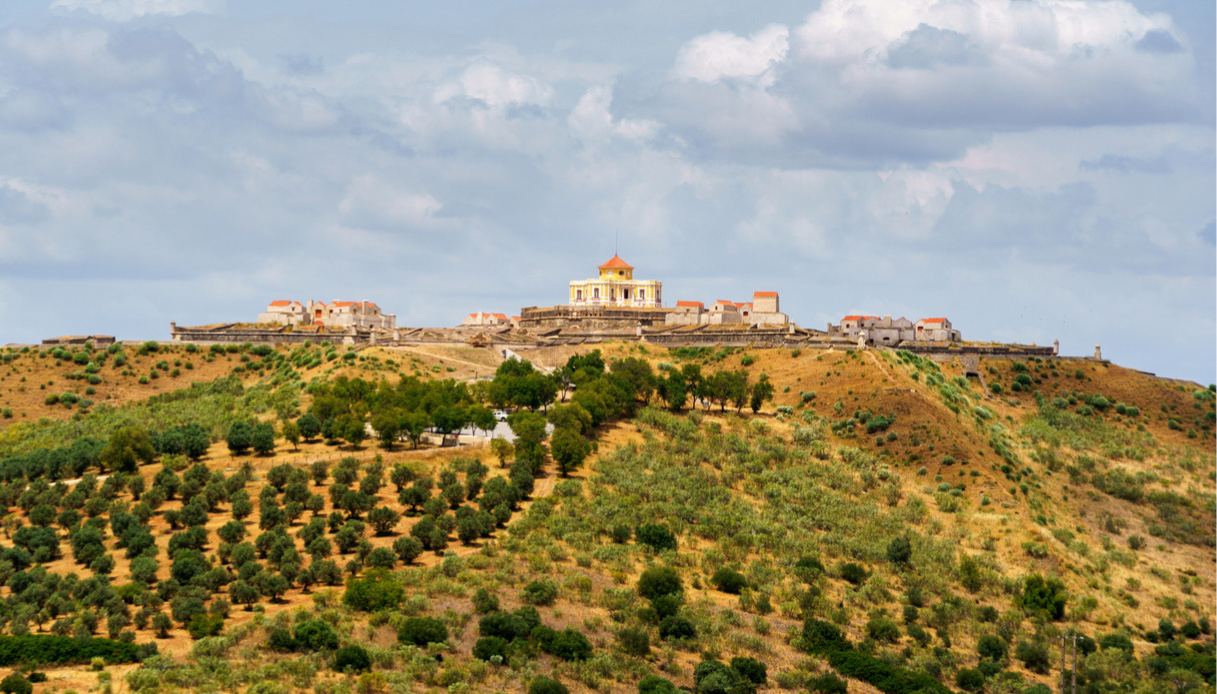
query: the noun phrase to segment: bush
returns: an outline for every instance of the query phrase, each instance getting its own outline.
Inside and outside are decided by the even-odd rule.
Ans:
[[[32,694],[33,687],[30,681],[25,678],[22,674],[14,672],[0,680],[0,691],[9,694]]]
[[[562,684],[555,680],[545,676],[538,676],[529,684],[528,694],[569,694],[569,690]]]
[[[565,629],[554,634],[545,646],[545,651],[567,661],[587,660],[590,656],[592,651],[591,642],[580,632],[573,629]]]
[[[739,572],[726,567],[721,567],[715,572],[711,578],[711,582],[719,591],[730,594],[739,594],[743,588],[747,587],[747,580],[744,575]]]
[[[547,580],[539,580],[531,582],[525,586],[522,595],[524,602],[534,605],[544,606],[552,605],[555,601],[558,593],[558,587],[553,583]]]
[[[694,668],[694,691],[698,694],[749,694],[755,691],[755,685],[741,673],[717,660],[710,659],[702,661]]]
[[[968,692],[979,692],[984,688],[985,680],[985,676],[977,669],[964,668],[958,672],[955,679],[956,686]]]
[[[661,638],[666,639],[693,639],[696,635],[696,629],[692,623],[686,618],[676,615],[671,615],[666,617],[660,622],[659,631]]]
[[[979,638],[977,648],[979,656],[983,659],[998,662],[1004,660],[1007,654],[1007,645],[1000,637],[993,635],[986,635]]]
[[[730,662],[730,667],[739,673],[754,684],[759,686],[767,683],[767,666],[755,658],[744,656],[736,656]]]
[[[496,636],[482,636],[476,642],[472,651],[472,655],[479,660],[490,661],[494,656],[498,656],[502,660],[499,662],[505,661],[506,657],[508,642],[506,639]]]
[[[22,635],[18,636],[0,636],[0,666],[50,664],[85,664],[100,657],[109,663],[124,663],[137,662],[150,652],[155,654],[155,646],[138,646],[132,643],[103,638],[74,638],[50,635]]]
[[[313,651],[333,649],[338,647],[339,640],[336,632],[328,622],[318,619],[312,619],[303,621],[296,625],[293,638],[297,649]]]
[[[682,592],[682,582],[677,572],[670,567],[662,566],[653,566],[643,571],[638,583],[638,592],[642,597],[653,600],[661,596]]]
[[[644,657],[650,653],[650,643],[649,636],[645,630],[639,628],[627,627],[617,633],[618,642],[623,652],[636,657]]]
[[[639,694],[680,694],[680,690],[670,681],[657,675],[648,675],[639,682],[638,689]]]
[[[891,540],[887,548],[887,557],[890,562],[903,565],[909,563],[911,556],[911,543],[908,537],[898,537]]]
[[[498,611],[500,606],[498,599],[495,595],[484,588],[479,588],[473,596],[472,601],[475,611],[480,614],[487,614],[493,612]]]
[[[1019,605],[1031,615],[1054,620],[1060,620],[1064,615],[1066,600],[1065,587],[1058,578],[1045,578],[1037,574],[1032,574],[1024,579],[1023,591],[1019,598]]]
[[[900,630],[896,622],[889,618],[885,617],[875,617],[868,621],[866,628],[867,635],[870,639],[881,642],[894,643],[900,639]]]
[[[403,600],[404,592],[400,582],[387,573],[376,571],[362,578],[353,579],[349,582],[343,598],[345,604],[350,608],[361,611],[370,612],[396,607]]]
[[[1050,663],[1050,655],[1047,647],[1042,643],[1030,641],[1019,641],[1015,651],[1016,658],[1021,661],[1028,670],[1040,674],[1045,674],[1049,671]]]
[[[335,654],[334,669],[340,672],[363,672],[371,669],[371,659],[367,650],[361,646],[352,644],[338,649]]]
[[[852,562],[846,562],[839,566],[839,573],[841,578],[854,585],[858,585],[865,581],[868,575],[867,571],[861,566]]]
[[[809,691],[818,694],[848,694],[848,683],[833,673],[823,673],[810,679],[807,684]]]
[[[445,643],[448,638],[448,631],[444,623],[437,619],[428,617],[411,617],[404,621],[398,631],[398,638],[403,643],[407,643],[422,647],[430,643]]]
[[[656,551],[673,550],[677,549],[677,541],[675,536],[669,528],[660,524],[644,524],[637,527],[635,534],[637,541],[650,547]]]

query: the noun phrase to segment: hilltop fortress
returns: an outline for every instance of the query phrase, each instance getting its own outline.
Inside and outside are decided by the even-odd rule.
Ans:
[[[661,280],[635,278],[635,268],[617,254],[598,266],[595,277],[569,281],[565,304],[524,307],[513,317],[498,311],[476,310],[464,317],[458,326],[441,328],[399,327],[395,314],[384,313],[374,301],[302,301],[286,299],[272,301],[253,323],[228,323],[188,327],[171,323],[172,340],[203,342],[298,342],[313,341],[383,345],[429,343],[518,346],[581,343],[617,339],[639,340],[663,345],[712,346],[717,345],[838,347],[842,348],[895,347],[923,352],[1056,354],[1056,347],[966,343],[947,317],[923,318],[915,322],[902,317],[850,314],[821,330],[798,326],[781,309],[779,292],[768,289],[754,291],[750,301],[719,299],[707,304],[699,300],[682,299],[665,307]]]

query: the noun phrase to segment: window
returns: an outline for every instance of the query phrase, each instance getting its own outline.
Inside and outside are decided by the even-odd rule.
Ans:
[[[578,301],[582,301],[583,299],[583,293],[582,289],[578,289],[577,291],[576,289],[576,300]]]
[[[593,289],[593,298],[595,299],[599,299],[600,297],[600,290],[598,287]]]
[[[626,289],[623,289],[623,295],[622,293],[623,299],[629,300],[630,296],[630,291],[627,287]]]
[[[645,300],[646,296],[645,295],[645,289],[639,289],[638,292],[638,299],[641,300]]]

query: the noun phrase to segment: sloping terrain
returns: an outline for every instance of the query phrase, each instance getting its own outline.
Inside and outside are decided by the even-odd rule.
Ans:
[[[674,413],[657,394],[592,430],[596,451],[566,478],[546,459],[526,498],[504,510],[493,528],[463,534],[462,520],[503,505],[486,499],[517,482],[511,455],[478,444],[447,448],[317,438],[291,443],[277,436],[269,453],[235,452],[224,441],[236,421],[283,422],[320,408],[308,384],[486,378],[500,361],[491,350],[444,348],[346,350],[314,347],[188,351],[182,346],[117,350],[101,360],[93,407],[38,404],[28,385],[63,378],[100,360],[9,352],[0,401],[24,412],[0,437],[0,490],[8,506],[0,567],[3,633],[106,637],[156,644],[159,653],[138,665],[44,666],[48,688],[85,690],[105,683],[115,691],[519,691],[544,675],[578,691],[634,691],[650,675],[699,691],[747,691],[764,663],[764,691],[907,691],[915,687],[1019,692],[1057,686],[1064,642],[1078,644],[1073,669],[1084,691],[1208,691],[1213,686],[1214,554],[1214,390],[1100,363],[1075,360],[981,360],[979,379],[965,377],[962,365],[887,351],[660,349],[636,343],[598,345],[607,364],[627,357],[648,363],[659,380],[690,365],[706,374],[738,370],[774,386],[755,415],[747,404],[687,401]],[[212,441],[196,459],[163,453],[127,472],[74,465],[77,439],[112,445],[119,431],[135,426],[154,434],[193,423],[201,424]],[[559,370],[586,347],[520,351],[539,366]],[[493,400],[493,387],[473,384],[467,398]],[[576,378],[578,399],[602,387]],[[433,539],[434,548],[410,547],[401,538]],[[411,496],[420,479],[440,481]],[[150,368],[163,376],[138,383]]]

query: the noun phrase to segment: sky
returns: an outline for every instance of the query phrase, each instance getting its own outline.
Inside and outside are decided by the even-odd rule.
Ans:
[[[3,0],[0,4],[0,342],[32,342],[58,334],[103,333],[126,339],[167,339],[170,326],[253,320],[272,298],[374,300],[406,326],[455,325],[467,313],[563,303],[569,280],[586,278],[618,248],[641,278],[663,280],[665,299],[748,299],[754,290],[780,290],[783,311],[813,329],[851,313],[950,317],[966,339],[1059,343],[1064,354],[1102,353],[1118,364],[1208,384],[1217,380],[1214,3],[1189,0],[824,0],[820,2],[452,0],[444,3],[305,0]]]

